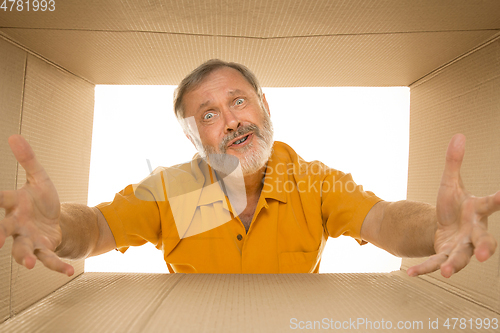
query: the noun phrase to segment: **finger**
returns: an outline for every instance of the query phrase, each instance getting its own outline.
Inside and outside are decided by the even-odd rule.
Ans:
[[[473,254],[473,247],[471,243],[464,244],[459,248],[453,250],[448,258],[441,266],[441,276],[448,278],[462,269],[469,263],[471,258]]]
[[[421,264],[410,267],[407,271],[407,275],[414,277],[420,275],[427,274],[435,271],[439,269],[442,263],[446,261],[449,257],[444,253],[440,253],[432,256]]]
[[[12,151],[17,161],[19,162],[26,172],[28,177],[32,178],[36,180],[44,180],[48,177],[42,165],[38,162],[32,149],[28,142],[20,135],[13,135],[9,137],[8,141]]]
[[[495,212],[500,210],[500,191],[499,191],[494,194],[489,196],[483,197],[477,199],[476,208],[477,213],[487,216],[491,215]]]
[[[74,274],[74,268],[70,265],[64,262],[53,252],[47,249],[36,249],[35,254],[40,261],[48,268],[55,271],[71,276]]]
[[[494,253],[497,247],[497,243],[494,237],[485,230],[480,228],[474,228],[471,235],[471,239],[473,244],[475,248],[474,250],[474,254],[478,260],[478,261],[483,262],[490,258]]]
[[[35,251],[39,249],[49,249],[53,246],[51,242],[47,236],[45,236],[39,235],[41,236],[37,236],[34,242],[34,247]]]
[[[460,169],[463,159],[465,152],[465,136],[461,134],[456,134],[451,139],[447,149],[446,156],[445,168],[443,174],[442,183],[447,184],[451,182],[460,182]]]
[[[10,209],[17,204],[17,192],[15,191],[0,191],[0,207],[5,209],[8,210]]]
[[[0,222],[0,249],[4,244],[6,239],[14,233],[15,225],[15,221],[11,218],[8,217],[1,221]]]
[[[34,251],[33,245],[30,239],[26,237],[22,236],[15,236],[12,248],[12,255],[17,263],[26,267],[26,268],[31,269],[35,266],[36,262],[36,258],[33,253]]]

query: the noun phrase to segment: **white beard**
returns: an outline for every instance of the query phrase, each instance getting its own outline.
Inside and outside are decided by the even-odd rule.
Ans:
[[[237,168],[238,159],[232,155],[226,154],[226,148],[228,143],[238,137],[252,131],[256,140],[240,150],[244,152],[256,147],[253,153],[244,154],[239,161],[243,175],[253,174],[266,165],[272,153],[273,139],[273,127],[268,113],[263,110],[264,120],[262,129],[253,124],[242,127],[233,133],[226,136],[220,145],[218,151],[213,146],[202,145],[200,141],[195,139],[195,145],[201,157],[216,170],[227,175]]]

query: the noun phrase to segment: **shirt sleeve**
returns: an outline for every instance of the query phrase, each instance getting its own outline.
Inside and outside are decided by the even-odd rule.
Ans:
[[[115,195],[113,202],[102,203],[96,206],[103,214],[110,228],[115,240],[117,249],[124,253],[130,246],[139,246],[149,242],[158,247],[161,240],[161,218],[160,205],[168,205],[164,196],[158,200],[158,195],[154,195],[157,191],[149,186],[153,182],[150,180],[139,185],[130,185]]]
[[[322,213],[324,226],[330,237],[337,237],[341,235],[349,236],[355,239],[361,246],[367,242],[361,239],[360,233],[363,222],[367,214],[376,203],[382,200],[369,191],[364,191],[362,186],[356,184],[353,180],[351,174],[335,173],[326,176],[322,184]]]

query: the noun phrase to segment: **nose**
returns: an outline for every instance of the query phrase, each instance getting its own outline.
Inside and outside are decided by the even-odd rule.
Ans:
[[[225,123],[225,133],[229,133],[233,131],[237,130],[241,123],[237,115],[234,111],[229,108],[228,108],[223,112]]]

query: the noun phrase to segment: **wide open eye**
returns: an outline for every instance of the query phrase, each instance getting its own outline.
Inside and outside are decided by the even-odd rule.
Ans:
[[[212,112],[209,112],[207,113],[203,116],[204,121],[205,120],[209,120],[215,116],[216,115]]]
[[[245,100],[242,98],[238,98],[235,102],[235,104],[236,106],[241,105],[243,104]]]

